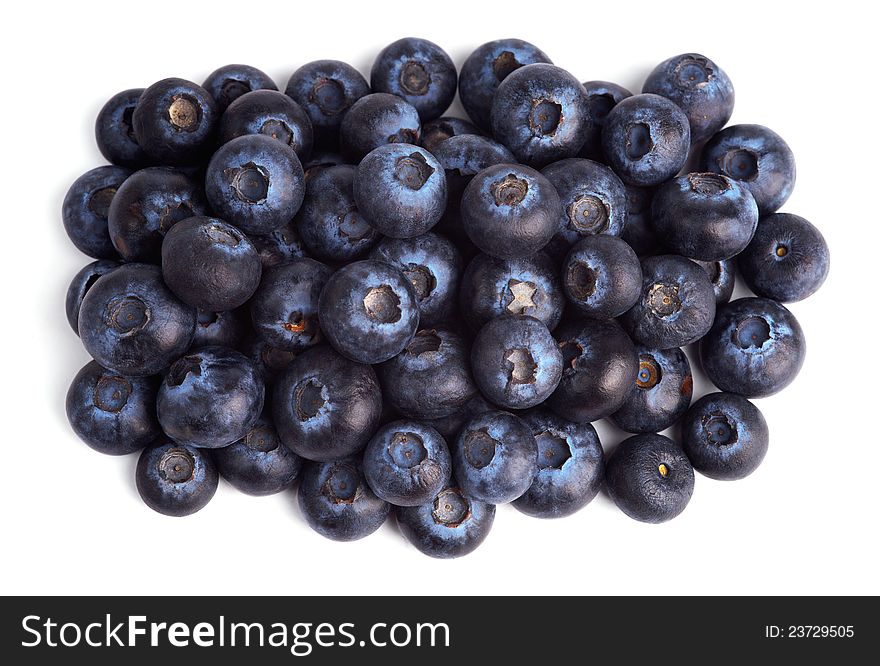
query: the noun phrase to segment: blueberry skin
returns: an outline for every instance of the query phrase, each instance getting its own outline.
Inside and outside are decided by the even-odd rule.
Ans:
[[[371,226],[360,212],[354,197],[353,184],[357,167],[350,165],[338,165],[321,169],[308,180],[304,200],[295,220],[304,246],[310,255],[322,260],[337,262],[348,261],[361,257],[373,247],[380,238],[379,232]]]
[[[313,145],[313,132],[311,122],[305,111],[287,95],[276,90],[257,90],[238,97],[224,112],[220,122],[219,139],[222,144],[240,136],[259,134],[265,135],[282,142],[294,150],[302,162],[309,158]]]
[[[364,157],[357,168],[353,184],[354,197],[360,213],[379,233],[395,238],[411,238],[427,232],[438,222],[446,207],[447,197],[447,185],[443,168],[433,155],[418,146],[401,143],[379,146]]]
[[[706,261],[720,261],[736,256],[748,245],[758,224],[758,207],[749,190],[740,183],[720,174],[710,173],[692,173],[669,181],[657,189],[652,202],[652,223],[655,231],[663,244],[673,252],[692,259]]]
[[[413,420],[398,420],[380,428],[364,450],[363,465],[365,477],[370,487],[380,499],[397,506],[418,506],[432,501],[442,489],[449,485],[451,474],[451,457],[446,441],[436,430],[429,426]]]
[[[351,541],[363,538],[378,530],[389,516],[391,506],[376,496],[366,482],[360,460],[352,457],[333,462],[306,462],[301,473],[298,494],[299,508],[311,528],[326,538],[337,541]]]
[[[324,345],[310,349],[300,355],[282,371],[275,384],[272,399],[274,421],[283,442],[296,453],[306,459],[321,461],[337,460],[360,451],[372,436],[378,424],[382,409],[382,393],[375,372],[370,366],[352,362]]]
[[[457,437],[463,426],[472,416],[490,411],[494,411],[496,407],[490,403],[478,392],[458,410],[449,416],[434,419],[423,419],[422,422],[436,429],[448,442],[453,440]]]
[[[155,162],[169,166],[197,164],[205,159],[213,148],[221,110],[210,93],[202,87],[192,82],[177,78],[168,78],[151,85],[142,94],[132,115],[132,123],[137,141],[145,153]]]
[[[715,295],[717,307],[728,302],[732,296],[735,285],[735,276],[736,270],[733,258],[727,260],[710,262],[698,261],[695,262],[705,270],[710,279]]]
[[[572,423],[545,409],[538,408],[525,413],[522,418],[535,436],[538,453],[538,471],[528,491],[512,503],[513,507],[530,516],[541,518],[556,518],[571,515],[584,507],[597,495],[604,480],[605,472],[604,453],[598,436],[592,425]]]
[[[620,101],[632,96],[632,92],[617,84],[605,81],[590,81],[582,83],[587,93],[589,115],[592,121],[583,147],[579,156],[598,161],[604,161],[604,156],[601,143],[602,129],[609,113]]]
[[[204,82],[202,87],[209,92],[217,104],[218,109],[221,114],[236,100],[253,91],[263,90],[278,91],[277,84],[266,73],[252,66],[241,64],[230,64],[219,68],[211,73]]]
[[[614,503],[628,516],[639,521],[649,523],[661,523],[676,517],[684,510],[691,498],[694,486],[694,471],[683,450],[669,438],[655,434],[642,434],[628,438],[620,444],[608,461],[606,467],[606,487]]]
[[[259,285],[263,267],[256,249],[245,235],[235,227],[216,218],[204,217],[193,217],[175,224],[166,235],[162,245],[162,270],[165,283],[180,299],[196,308],[213,312],[232,310],[244,304],[253,294]]]
[[[109,99],[98,114],[95,125],[95,133],[96,143],[101,154],[112,164],[132,169],[138,169],[148,166],[151,162],[136,140],[132,123],[132,116],[139,100],[145,89],[139,88],[122,91]]]
[[[333,271],[324,264],[308,258],[298,258],[267,270],[249,305],[254,332],[272,346],[282,350],[297,351],[317,344],[321,339],[318,321],[318,304],[321,292]]]
[[[603,234],[618,236],[625,230],[627,209],[625,186],[610,168],[597,162],[576,158],[571,158],[551,164],[540,172],[556,187],[562,206],[558,233],[570,246],[585,236]]]
[[[642,274],[639,258],[626,242],[614,236],[598,235],[583,238],[573,246],[562,265],[562,286],[569,301],[588,317],[599,319],[615,318],[628,310],[637,302],[641,292]]]
[[[451,486],[441,491],[432,501],[417,507],[398,507],[395,511],[398,526],[404,538],[421,552],[431,557],[443,559],[457,558],[471,553],[484,541],[493,525],[496,506],[467,496],[461,489]]]
[[[265,235],[291,221],[302,204],[305,189],[304,172],[295,151],[288,146],[268,136],[260,134],[237,137],[222,145],[213,155],[207,169],[205,191],[212,208],[218,216],[249,234]]]
[[[634,382],[635,386],[619,410],[610,416],[618,428],[635,434],[660,432],[673,425],[688,410],[693,394],[693,378],[689,362],[684,352],[678,348],[663,350],[654,350],[639,346],[637,350],[639,365],[638,373]]]
[[[602,131],[602,147],[608,164],[626,184],[644,187],[657,185],[676,175],[686,162],[690,145],[690,130],[688,118],[680,108],[666,98],[651,94],[640,94],[622,100],[609,113]]]
[[[139,458],[135,476],[137,489],[142,499],[151,509],[167,516],[180,517],[190,515],[202,509],[213,498],[219,483],[219,476],[211,455],[206,451],[168,441],[144,449]]]
[[[78,318],[82,302],[86,294],[100,277],[112,271],[120,266],[118,262],[106,260],[98,260],[87,265],[77,272],[70,284],[66,293],[65,304],[66,317],[73,331],[78,335]]]
[[[391,265],[376,261],[365,260],[352,263],[336,271],[326,283],[319,300],[319,321],[325,337],[338,352],[355,361],[372,364],[384,362],[400,353],[410,342],[418,329],[419,321],[418,301],[414,287],[403,273]]]
[[[88,290],[81,304],[78,322],[78,328],[85,350],[101,365],[127,377],[137,377],[158,374],[188,349],[193,338],[196,324],[196,310],[179,300],[164,284],[159,266],[133,263],[124,265],[103,276]]]
[[[226,446],[244,437],[253,426],[263,409],[265,393],[265,383],[254,363],[240,352],[227,348],[214,346],[205,347],[187,354],[171,365],[159,389],[157,404],[158,418],[164,432],[176,442],[202,448],[218,448]]]
[[[271,418],[264,413],[243,438],[229,446],[213,450],[213,458],[220,475],[237,489],[249,495],[262,496],[276,494],[292,487],[302,467],[303,460],[281,442]]]
[[[357,163],[367,154],[379,146],[391,143],[418,144],[421,136],[421,125],[418,112],[413,106],[403,99],[395,95],[377,92],[363,96],[354,103],[345,115],[340,126],[340,144],[344,155]]]
[[[263,236],[253,235],[249,237],[259,256],[263,270],[279,265],[293,259],[306,256],[306,252],[296,225],[293,221],[278,228]]]
[[[363,76],[352,65],[336,60],[318,60],[303,65],[292,74],[287,84],[285,92],[306,111],[311,121],[317,143],[336,143],[340,126],[346,113],[355,102],[371,92],[369,85]]]
[[[109,235],[116,250],[126,261],[157,263],[161,262],[161,246],[165,234],[177,222],[195,216],[206,215],[208,206],[201,186],[181,171],[165,167],[150,167],[136,172],[121,185],[112,200],[107,218]]]
[[[309,158],[303,162],[303,166],[307,185],[311,178],[322,170],[334,166],[350,164],[341,153],[330,150],[320,150],[314,150]]]
[[[662,349],[685,346],[702,338],[712,325],[716,309],[715,293],[707,273],[693,261],[677,255],[662,255],[645,258],[642,262],[642,285],[640,298],[633,307],[621,316],[620,322],[633,340],[647,347]]]
[[[489,130],[492,101],[501,82],[512,72],[525,65],[540,63],[553,64],[548,56],[534,45],[519,39],[499,39],[481,45],[468,56],[461,68],[458,85],[461,102],[469,117],[482,129]]]
[[[421,329],[402,352],[390,360],[378,366],[377,371],[386,401],[403,416],[414,419],[433,419],[451,415],[461,409],[478,392],[470,372],[468,348],[462,338],[451,331],[439,329]]]
[[[505,259],[512,259],[530,256],[542,249],[559,229],[562,208],[559,196],[551,182],[539,172],[526,166],[511,164],[497,164],[480,171],[466,187],[461,199],[461,220],[467,234],[474,244],[487,254]]]
[[[452,242],[433,233],[428,233],[409,239],[384,238],[370,253],[370,259],[387,263],[400,270],[413,286],[417,297],[421,326],[444,325],[453,317],[463,268],[463,261],[460,253]]]
[[[278,376],[289,366],[298,355],[296,352],[279,349],[270,345],[253,333],[245,339],[238,347],[240,351],[253,361],[268,388],[273,385]],[[266,405],[268,406],[272,396],[271,392],[267,389],[266,396]]]
[[[129,169],[118,166],[102,166],[91,170],[77,178],[66,193],[62,207],[62,218],[65,230],[70,240],[81,252],[95,259],[119,259],[119,254],[113,244],[108,229],[108,217],[111,204],[119,189],[132,173]]]
[[[528,258],[505,260],[480,253],[471,261],[462,277],[460,295],[460,312],[472,331],[477,332],[492,319],[507,314],[517,314],[528,315],[539,320],[551,331],[557,326],[562,316],[565,300],[556,265],[543,251]]]
[[[457,86],[457,72],[451,57],[438,45],[425,39],[409,37],[395,41],[380,51],[373,64],[370,76],[370,87],[374,92],[394,94],[404,99],[417,110],[422,121],[429,121],[440,117],[453,101]]]
[[[754,195],[761,217],[777,211],[790,196],[796,182],[796,168],[794,156],[790,148],[778,134],[763,126],[751,124],[742,124],[728,127],[715,134],[703,147],[699,160],[700,170],[720,173],[741,182]]]
[[[682,446],[695,469],[710,478],[721,480],[735,480],[744,478],[756,470],[765,457],[769,442],[769,430],[763,414],[752,402],[734,393],[715,392],[704,396],[693,405],[682,420]]]
[[[157,377],[128,378],[102,368],[96,361],[91,361],[80,370],[70,385],[66,398],[66,411],[68,420],[73,430],[84,442],[97,451],[111,455],[123,455],[135,452],[149,445],[163,435],[156,416],[156,398],[159,382]]]
[[[516,416],[504,411],[490,411],[473,417],[465,423],[451,448],[454,474],[458,481],[461,489],[467,496],[493,504],[510,502],[522,496],[530,487],[537,473],[537,444],[529,426]]]
[[[426,150],[433,154],[440,144],[453,136],[471,135],[482,136],[483,132],[475,125],[469,121],[457,117],[444,116],[425,123],[423,127],[420,145]]]
[[[558,388],[548,399],[546,405],[562,418],[578,423],[588,423],[610,415],[620,408],[631,392],[639,369],[639,362],[635,346],[623,330],[613,320],[574,320],[562,325],[555,333],[564,363],[564,368]]]
[[[520,162],[539,168],[557,160],[576,156],[583,146],[591,125],[587,94],[581,83],[567,71],[550,64],[539,63],[521,67],[509,74],[499,85],[492,102],[490,119],[493,136],[510,149]]]
[[[626,224],[620,237],[627,242],[640,257],[660,253],[660,242],[653,227],[651,219],[651,207],[654,194],[654,188],[644,188],[626,185]]]
[[[508,409],[525,409],[541,403],[557,388],[563,371],[563,358],[553,337],[545,325],[532,316],[508,314],[490,320],[477,334],[471,350],[471,366],[475,382],[485,397],[495,404]]]
[[[642,88],[642,92],[660,95],[670,100],[680,107],[689,119],[692,143],[698,144],[709,138],[723,127],[732,115],[735,98],[734,88],[726,73],[711,60],[699,54],[688,53],[674,56],[660,63],[648,76]]]
[[[765,298],[741,298],[719,308],[714,325],[701,342],[700,351],[703,368],[710,379],[720,390],[739,394],[748,398],[764,397],[777,393],[793,381],[803,364],[806,352],[806,343],[802,329],[793,314],[780,304]]]
[[[207,346],[221,346],[233,348],[239,347],[246,337],[249,326],[246,310],[238,309],[229,311],[218,312],[198,311],[195,334],[190,347],[192,351]]]
[[[787,213],[774,213],[762,219],[750,244],[738,258],[737,263],[748,286],[756,295],[781,302],[793,302],[803,300],[817,291],[825,281],[830,268],[830,254],[825,239],[817,228],[804,218]]]

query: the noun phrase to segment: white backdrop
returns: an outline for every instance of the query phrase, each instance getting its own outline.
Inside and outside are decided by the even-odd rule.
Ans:
[[[875,361],[878,288],[877,87],[868,75],[877,63],[867,19],[849,2],[838,1],[818,12],[766,2],[709,3],[677,2],[576,3],[370,2],[344,12],[344,3],[153,2],[138,3],[15,3],[4,15],[2,125],[3,308],[0,347],[4,356],[2,386],[3,459],[0,463],[0,593],[37,594],[70,593],[315,594],[356,593],[599,594],[880,593],[877,563],[880,363]],[[93,118],[109,95],[174,75],[200,82],[217,66],[238,61],[254,65],[272,74],[282,89],[294,68],[318,57],[346,60],[367,73],[374,54],[390,41],[411,34],[440,43],[459,65],[472,49],[490,39],[515,36],[535,43],[582,80],[607,79],[637,90],[654,64],[681,51],[702,52],[725,69],[736,86],[737,104],[732,121],[765,123],[786,138],[798,160],[798,187],[783,210],[803,215],[820,227],[832,248],[832,271],[820,293],[791,307],[805,329],[809,350],[803,372],[786,392],[757,402],[771,425],[771,449],[762,467],[746,480],[723,484],[698,475],[693,501],[681,517],[663,526],[642,525],[623,516],[603,494],[574,518],[542,522],[501,506],[486,544],[469,557],[450,562],[430,560],[405,543],[391,522],[364,541],[341,545],[319,537],[301,521],[293,494],[252,499],[223,484],[211,504],[195,516],[172,520],[143,506],[132,482],[137,455],[121,459],[102,456],[80,443],[67,425],[62,404],[69,381],[88,358],[64,319],[63,300],[69,279],[88,259],[68,244],[60,220],[61,197],[77,175],[103,162],[93,142]],[[609,451],[624,434],[600,423],[599,430]]]

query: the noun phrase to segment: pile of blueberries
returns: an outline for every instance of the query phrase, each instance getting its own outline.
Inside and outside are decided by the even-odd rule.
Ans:
[[[530,43],[506,38],[477,47],[458,71],[445,51],[425,39],[405,38],[386,46],[374,61],[369,82],[349,64],[330,60],[310,62],[293,73],[283,94],[265,73],[246,65],[219,68],[201,85],[175,78],[118,93],[101,110],[95,127],[98,146],[111,165],[90,170],[73,183],[63,203],[63,223],[75,247],[96,260],[77,273],[67,293],[67,318],[93,360],[74,379],[65,402],[69,421],[78,436],[100,453],[139,454],[136,485],[148,507],[175,517],[194,513],[211,500],[221,476],[244,493],[267,495],[298,487],[299,508],[312,529],[333,540],[354,540],[371,534],[393,513],[405,538],[428,555],[453,558],[470,552],[486,538],[500,502],[544,519],[572,514],[592,501],[604,483],[612,500],[632,519],[658,523],[678,516],[692,497],[695,469],[714,479],[741,479],[760,465],[768,446],[767,422],[749,399],[772,395],[793,381],[804,361],[805,339],[795,316],[781,304],[804,299],[818,289],[829,271],[829,253],[821,233],[803,217],[778,212],[795,185],[795,160],[783,139],[762,125],[726,125],[735,103],[732,82],[714,62],[696,53],[669,58],[650,73],[639,95],[602,80],[582,83]],[[719,390],[692,403],[693,378],[684,347],[698,342],[704,372]],[[607,460],[591,422],[607,417],[630,434]],[[731,301],[736,269],[755,296]],[[469,120],[444,116],[457,91]],[[677,441],[656,434],[678,424]]]

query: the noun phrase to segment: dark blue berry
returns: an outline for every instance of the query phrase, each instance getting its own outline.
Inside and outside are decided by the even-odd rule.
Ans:
[[[418,144],[421,136],[421,125],[418,112],[413,106],[398,96],[385,93],[377,92],[362,97],[354,103],[344,117],[340,127],[340,145],[344,154],[353,161],[359,161],[367,154],[379,146],[390,143],[399,143]]]
[[[265,135],[284,143],[294,150],[302,162],[309,158],[313,144],[313,133],[310,119],[303,109],[288,96],[275,90],[258,90],[243,95],[234,101],[224,113],[220,122],[220,142],[225,143],[240,136],[259,134]]]
[[[74,332],[78,334],[78,318],[82,302],[86,294],[100,277],[120,266],[118,262],[106,260],[98,260],[87,265],[74,276],[67,290],[65,301],[65,309],[68,322]]]
[[[104,166],[90,170],[78,178],[71,186],[65,196],[62,207],[62,220],[69,239],[84,254],[97,259],[119,259],[119,254],[112,241],[108,227],[108,220],[111,204],[119,189],[132,173],[129,169],[118,166]]]
[[[136,139],[132,122],[134,111],[144,90],[140,88],[122,91],[109,99],[97,116],[95,127],[96,143],[102,155],[113,164],[133,169],[147,167],[151,162]]]
[[[202,87],[209,92],[216,102],[219,110],[222,113],[236,100],[253,91],[264,90],[277,91],[277,85],[266,73],[252,66],[241,64],[230,64],[219,68],[212,72],[204,82]]]
[[[572,247],[562,264],[562,286],[569,301],[588,317],[600,319],[614,318],[629,310],[637,301],[641,293],[642,275],[639,258],[626,242],[614,236],[598,235],[583,238]]]
[[[219,482],[219,476],[209,452],[193,447],[172,442],[163,442],[145,449],[139,457],[136,472],[136,485],[142,500],[152,509],[165,515],[179,517],[193,514],[203,508],[213,497]]]
[[[611,417],[615,424],[621,429],[631,433],[657,433],[671,426],[680,419],[690,405],[693,393],[693,378],[689,362],[683,351],[679,348],[660,350],[637,347],[639,366],[634,389],[630,391],[626,401]]]

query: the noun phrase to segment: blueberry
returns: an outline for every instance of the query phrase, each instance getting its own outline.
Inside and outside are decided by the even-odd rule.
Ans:
[[[791,150],[782,138],[770,129],[759,125],[742,124],[728,127],[714,135],[704,146],[700,156],[700,170],[720,173],[741,182],[753,195],[762,216],[772,213],[779,209],[789,197],[794,187],[796,176],[795,160]]]
[[[298,356],[297,352],[280,349],[270,345],[256,334],[252,334],[244,340],[239,347],[240,351],[253,361],[264,381],[268,386],[274,383],[277,378],[293,361]],[[267,389],[266,396],[266,405],[270,402],[271,394]]]
[[[726,73],[711,60],[699,54],[689,53],[675,56],[662,62],[649,74],[642,88],[643,93],[653,93],[669,99],[681,108],[689,119],[692,143],[697,144],[703,142],[721,129],[731,117],[733,111],[735,95],[733,86]]]
[[[458,410],[448,416],[435,419],[423,419],[422,422],[436,429],[448,442],[452,441],[456,438],[465,422],[475,415],[490,411],[494,411],[497,408],[490,403],[478,392]]]
[[[397,355],[409,344],[418,329],[419,315],[417,295],[411,283],[401,271],[391,265],[376,261],[366,260],[352,263],[336,271],[330,278],[321,294],[319,305],[319,320],[323,333],[336,350],[353,360],[363,363],[380,363]]]
[[[589,424],[578,424],[565,420],[545,409],[538,408],[525,413],[522,418],[534,435],[537,447],[537,474],[527,492],[513,502],[515,508],[528,515],[541,518],[556,518],[570,515],[583,508],[597,495],[605,476],[604,453],[595,429]]]
[[[305,249],[296,224],[292,221],[262,236],[254,235],[249,237],[259,256],[264,270],[296,258],[305,257]]]
[[[108,229],[113,246],[126,261],[136,261],[159,263],[161,259],[161,247],[164,235],[177,222],[195,216],[207,214],[207,203],[201,186],[181,171],[164,167],[152,167],[135,172],[119,187],[110,205],[107,217]]]
[[[669,438],[655,434],[642,434],[628,438],[620,444],[608,461],[606,468],[606,483],[609,494],[617,506],[626,514],[636,520],[649,523],[661,523],[676,517],[684,510],[691,498],[694,486],[694,475],[693,468],[681,448]]]
[[[590,160],[572,158],[553,163],[542,170],[542,174],[553,184],[559,195],[562,207],[559,223],[559,233],[569,246],[586,236],[601,234],[619,236],[625,228],[627,208],[625,186],[609,167]]]
[[[78,322],[78,329],[85,349],[99,364],[124,376],[145,376],[159,373],[187,350],[193,338],[196,324],[196,310],[180,301],[164,284],[159,267],[137,263],[124,265],[103,276],[88,290],[81,304]]]
[[[455,66],[448,54],[439,46],[428,40],[410,37],[398,40],[390,44],[379,53],[373,64],[370,75],[370,85],[373,92],[394,94],[404,99],[416,109],[424,122],[439,118],[454,100],[457,86],[457,74]]]
[[[211,73],[204,82],[202,87],[209,92],[217,104],[218,110],[222,113],[236,100],[253,91],[264,90],[277,91],[277,85],[269,76],[262,71],[254,67],[242,64],[230,64],[219,68]]]
[[[317,344],[321,339],[318,321],[318,303],[321,292],[332,272],[330,268],[319,262],[306,258],[298,258],[267,270],[249,305],[254,331],[270,345],[279,349],[295,351]]]
[[[118,190],[133,172],[126,168],[118,166],[102,166],[91,170],[79,177],[71,186],[65,196],[62,207],[62,218],[65,230],[72,243],[84,254],[97,259],[118,259],[119,255],[111,239],[108,229],[108,217],[111,204]]]
[[[493,136],[510,149],[520,162],[539,168],[563,158],[576,156],[583,146],[591,124],[587,94],[581,83],[567,71],[550,64],[539,63],[523,66],[510,73],[499,85],[492,102],[490,117]]]
[[[806,351],[806,343],[802,329],[792,313],[779,303],[763,298],[741,298],[720,307],[713,326],[701,343],[700,353],[704,370],[713,383],[721,390],[739,394],[749,398],[768,396],[778,392],[792,382],[803,364]]]
[[[189,446],[168,441],[156,444],[143,450],[139,458],[136,471],[136,485],[142,500],[152,509],[165,515],[179,517],[193,514],[203,508],[215,494],[219,481],[219,476],[212,458],[208,452]]]
[[[572,247],[562,266],[562,286],[569,301],[588,317],[602,319],[617,317],[631,308],[639,298],[641,292],[642,274],[638,257],[628,244],[615,236],[597,235],[583,238]]]
[[[446,441],[436,430],[417,421],[399,420],[383,426],[373,437],[364,451],[363,465],[365,477],[370,487],[378,497],[396,506],[418,506],[432,501],[449,483],[451,474],[451,459]]]
[[[711,328],[716,308],[714,290],[707,274],[699,265],[683,257],[675,255],[661,255],[646,258],[642,262],[642,285],[640,298],[632,308],[621,316],[620,322],[634,340],[647,347],[662,349],[685,346],[699,340]]]
[[[122,91],[109,99],[97,116],[95,127],[95,136],[97,145],[101,153],[110,163],[132,169],[137,169],[149,166],[150,160],[139,145],[135,136],[132,120],[135,108],[144,90],[139,88]]]
[[[622,100],[609,112],[602,133],[602,147],[609,165],[625,183],[643,187],[657,185],[676,175],[686,163],[690,144],[690,131],[688,118],[680,108],[666,98],[651,94],[640,94]]]
[[[395,238],[411,238],[429,231],[439,220],[445,210],[447,199],[447,187],[444,170],[434,156],[423,149],[413,145],[400,143],[379,146],[366,155],[357,167],[354,182],[354,195],[360,214],[380,233]]]
[[[633,249],[640,257],[658,253],[660,244],[651,220],[651,207],[654,194],[654,188],[643,188],[630,185],[626,185],[626,224],[622,232],[621,236]]]
[[[464,319],[473,331],[477,332],[492,319],[507,314],[517,314],[528,315],[539,320],[551,331],[557,326],[562,316],[565,299],[554,262],[542,251],[530,257],[506,260],[493,257],[486,254],[478,254],[469,264],[462,278],[460,296],[460,310]]]
[[[537,473],[537,444],[530,428],[519,418],[507,412],[491,411],[473,417],[465,423],[451,448],[454,474],[466,496],[494,504],[510,502],[523,495],[530,487]]]
[[[463,268],[461,254],[450,241],[433,233],[428,233],[409,239],[384,238],[370,253],[370,259],[385,262],[399,269],[412,284],[417,298],[421,326],[443,325],[453,319],[461,275]]]
[[[719,261],[736,256],[748,245],[758,224],[758,207],[749,190],[740,183],[720,174],[710,173],[692,173],[669,181],[658,188],[652,202],[652,221],[654,229],[662,243],[673,252],[692,259],[706,261]]]
[[[462,65],[458,85],[461,102],[470,118],[479,126],[485,130],[490,129],[490,116],[492,101],[500,83],[512,72],[525,65],[539,63],[551,64],[549,57],[536,46],[519,39],[500,39],[483,44],[471,53]]]
[[[637,347],[639,366],[635,382],[635,389],[631,390],[625,402],[611,417],[615,424],[621,429],[631,433],[656,433],[664,430],[677,422],[689,407],[693,393],[693,377],[687,357],[680,348],[660,350]]]
[[[318,60],[303,65],[292,74],[286,88],[286,93],[305,110],[311,121],[317,141],[326,144],[335,144],[340,126],[346,113],[355,102],[370,93],[369,85],[362,75],[353,67],[346,63],[334,60]]]
[[[311,122],[305,111],[288,96],[276,90],[257,90],[242,95],[229,105],[220,121],[220,142],[225,143],[240,136],[259,134],[266,135],[287,145],[296,152],[301,161],[305,161],[310,155],[313,144],[313,132]]]
[[[295,215],[303,201],[305,186],[303,169],[295,151],[288,146],[268,136],[259,134],[238,137],[222,145],[214,154],[208,166],[205,189],[208,200],[218,216],[249,234],[265,235],[289,222]]]
[[[209,92],[197,84],[178,78],[168,78],[153,84],[143,92],[132,115],[132,123],[137,141],[145,153],[156,162],[167,165],[192,165],[203,161],[213,148],[221,110]]]
[[[244,437],[231,445],[213,450],[213,457],[217,468],[221,476],[239,490],[247,494],[261,496],[276,494],[292,487],[301,469],[303,460],[281,442],[274,425],[268,416],[262,415]]]
[[[367,222],[360,212],[354,198],[353,185],[356,167],[349,165],[337,165],[325,168],[314,174],[307,182],[304,200],[296,219],[298,229],[304,246],[311,255],[324,261],[349,261],[365,254],[380,238],[378,231]]]
[[[750,244],[740,256],[737,263],[747,284],[756,295],[782,302],[792,302],[805,299],[817,291],[824,282],[829,272],[830,262],[829,249],[820,231],[806,219],[793,214],[775,213],[762,219]]]
[[[245,340],[248,329],[247,311],[242,309],[219,312],[198,311],[195,335],[192,341],[190,349],[194,350],[208,346],[220,346],[236,348]]]
[[[162,245],[162,270],[165,283],[181,300],[197,308],[214,312],[232,310],[244,304],[253,294],[260,283],[262,268],[259,255],[250,240],[237,228],[218,219],[207,217],[192,217],[175,224],[166,235]]]
[[[460,118],[446,116],[425,123],[422,129],[421,146],[433,154],[442,142],[454,136],[471,135],[483,135],[482,131],[470,122]]]
[[[340,144],[344,154],[352,160],[358,161],[375,148],[388,143],[399,143],[418,144],[421,136],[421,125],[418,112],[412,105],[398,96],[385,93],[377,92],[362,97],[353,104],[343,119],[340,128]]]
[[[632,96],[629,90],[617,84],[605,81],[589,81],[582,84],[587,94],[589,116],[592,122],[587,133],[587,137],[579,156],[593,160],[604,161],[604,156],[601,143],[601,133],[608,115],[613,108],[622,100]]]
[[[354,458],[347,458],[334,462],[306,462],[300,477],[298,500],[300,509],[310,527],[326,538],[338,541],[353,541],[370,535],[382,526],[390,512],[390,505],[376,496],[366,483],[360,461]]]
[[[511,164],[498,164],[480,171],[465,188],[461,201],[461,216],[464,229],[474,244],[487,254],[506,259],[511,259],[530,256],[544,247],[558,230],[562,208],[559,196],[550,181],[538,172],[526,166]]]
[[[358,452],[366,445],[378,425],[382,407],[382,395],[375,372],[370,366],[350,361],[326,346],[318,346],[300,355],[282,372],[275,385],[272,400],[274,421],[283,442],[297,454],[309,460],[327,461],[340,459]]]
[[[471,366],[475,382],[486,398],[495,404],[508,409],[524,409],[541,403],[556,389],[562,375],[563,359],[555,340],[545,325],[533,317],[525,315],[506,314],[489,321],[478,333],[471,350]]]
[[[417,419],[433,419],[451,415],[463,407],[477,392],[470,371],[467,347],[462,339],[452,331],[435,329],[421,329],[400,354],[378,367],[377,372],[383,388],[383,395],[386,401],[404,417]]]
[[[556,332],[564,368],[558,387],[547,401],[547,406],[560,416],[570,421],[585,423],[597,420],[613,413],[619,409],[632,390],[639,367],[638,357],[635,347],[624,331],[612,320],[574,320],[561,326]]]
[[[345,157],[340,153],[329,150],[322,150],[313,150],[309,158],[302,163],[305,173],[306,184],[314,176],[324,169],[334,166],[349,164]]]
[[[87,265],[74,276],[67,290],[65,301],[65,309],[68,322],[74,332],[78,334],[78,318],[82,302],[86,294],[100,277],[116,269],[120,264],[114,261],[104,260],[98,260]]]
[[[432,501],[417,507],[399,507],[395,512],[398,526],[405,539],[423,553],[432,557],[446,559],[464,556],[474,551],[485,539],[493,524],[496,506],[467,496],[460,488],[450,486],[441,491]]]
[[[126,377],[102,368],[96,361],[91,361],[82,368],[71,383],[66,399],[66,411],[68,420],[75,433],[92,448],[102,453],[113,455],[122,455],[135,452],[149,445],[163,435],[156,417],[156,398],[159,382],[158,377]]]
[[[265,387],[263,379],[254,363],[238,351],[218,346],[201,348],[183,356],[171,365],[159,389],[157,404],[158,418],[164,432],[176,442],[198,447],[217,448],[226,446],[244,437],[253,426],[263,409]]]
[[[718,261],[696,261],[705,271],[709,277],[715,294],[716,305],[721,305],[728,302],[732,295],[735,285],[735,267],[733,259]]]
[[[758,467],[764,458],[768,448],[769,432],[767,424],[760,410],[744,397],[731,393],[716,392],[704,396],[693,405],[682,421],[682,444],[687,455],[696,470],[711,478],[722,480],[734,480],[746,477]]]

